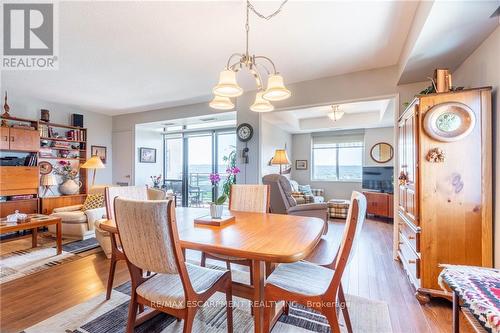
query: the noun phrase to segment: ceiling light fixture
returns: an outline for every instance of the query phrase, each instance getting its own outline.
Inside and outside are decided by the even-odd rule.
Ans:
[[[338,105],[332,105],[331,108],[332,108],[332,112],[328,113],[328,117],[335,122],[339,120],[344,116],[345,112],[340,110],[340,106]]]
[[[283,1],[278,9],[270,15],[265,16],[258,12],[248,0],[247,0],[246,11],[246,22],[245,26],[246,34],[246,49],[245,54],[235,53],[230,56],[227,62],[225,69],[219,74],[219,82],[213,89],[214,99],[208,104],[215,109],[228,110],[234,108],[234,103],[229,99],[243,95],[243,90],[238,84],[236,80],[236,73],[245,67],[252,75],[255,79],[257,87],[255,102],[250,106],[250,110],[257,112],[268,112],[274,110],[274,106],[269,101],[280,101],[291,97],[291,92],[285,87],[283,78],[277,71],[275,65],[271,59],[265,56],[249,54],[249,13],[251,9],[258,17],[268,20],[279,14],[285,4],[288,0]],[[267,89],[264,88],[259,70],[263,70],[268,74]],[[271,64],[272,71],[263,63]],[[238,60],[233,62],[234,57]]]

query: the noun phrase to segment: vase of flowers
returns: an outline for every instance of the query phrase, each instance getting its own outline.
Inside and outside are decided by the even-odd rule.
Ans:
[[[151,179],[153,184],[153,188],[155,188],[159,189],[160,187],[160,183],[162,178],[161,174],[157,176],[150,176],[150,180]]]
[[[235,150],[233,154],[232,152],[228,157],[224,156],[224,161],[228,162],[228,165],[226,169],[226,174],[222,186],[223,193],[213,202],[210,203],[210,214],[212,218],[216,219],[222,217],[224,204],[229,196],[231,185],[236,182],[236,175],[240,172],[239,168],[235,166],[236,158],[235,160]],[[213,188],[217,188],[222,179],[220,174],[216,173],[210,173],[209,178]],[[234,155],[232,158],[231,155]]]
[[[59,186],[59,192],[64,195],[72,195],[78,193],[82,184],[78,179],[79,175],[78,170],[72,167],[69,161],[62,160],[58,162],[58,166],[55,169],[55,174],[59,175],[63,178],[63,182]]]

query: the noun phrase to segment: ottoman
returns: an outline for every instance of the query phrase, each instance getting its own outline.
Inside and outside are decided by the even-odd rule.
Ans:
[[[328,206],[329,217],[332,218],[337,218],[346,219],[347,217],[348,212],[350,204],[350,200],[336,199],[332,199],[327,202]]]

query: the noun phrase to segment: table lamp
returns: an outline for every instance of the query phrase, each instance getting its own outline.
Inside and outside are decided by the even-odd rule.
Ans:
[[[105,166],[102,162],[101,158],[96,155],[94,155],[82,165],[81,164],[81,168],[88,169],[93,169],[92,187],[95,183],[96,169],[103,169],[106,167]]]
[[[280,165],[280,174],[282,174],[282,165],[285,164],[290,164],[289,157],[288,159],[287,153],[285,149],[277,149],[273,158],[271,161],[271,164],[276,165]]]
[[[55,195],[53,191],[51,190],[51,186],[59,185],[58,184],[56,178],[53,174],[46,174],[41,176],[41,185],[44,189],[43,195],[42,195],[44,198],[49,190],[53,195]]]

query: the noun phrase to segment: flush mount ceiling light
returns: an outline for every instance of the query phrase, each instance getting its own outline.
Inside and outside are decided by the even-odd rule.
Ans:
[[[228,110],[234,108],[234,103],[229,99],[243,95],[243,90],[238,84],[236,80],[236,73],[245,68],[252,74],[256,81],[257,91],[255,101],[250,107],[250,110],[257,112],[268,112],[274,110],[274,106],[269,101],[280,101],[286,99],[291,96],[291,92],[285,87],[283,78],[277,71],[275,65],[271,59],[265,56],[259,55],[250,55],[248,46],[249,32],[250,28],[249,23],[249,13],[251,9],[258,17],[268,20],[280,13],[283,7],[288,0],[283,1],[278,9],[270,15],[265,16],[258,12],[248,0],[247,0],[246,11],[246,22],[245,26],[246,34],[246,49],[245,53],[235,53],[230,56],[227,62],[225,69],[219,74],[219,82],[213,89],[214,98],[209,104],[213,109]],[[268,76],[267,87],[268,88],[264,89],[260,72],[263,69]],[[270,65],[273,71],[270,71],[266,65]]]
[[[328,117],[335,122],[341,119],[345,113],[345,112],[340,110],[340,106],[338,105],[332,105],[332,110],[329,114],[328,112]]]

